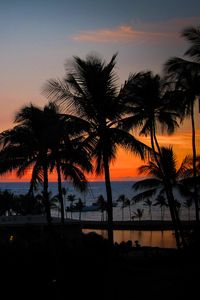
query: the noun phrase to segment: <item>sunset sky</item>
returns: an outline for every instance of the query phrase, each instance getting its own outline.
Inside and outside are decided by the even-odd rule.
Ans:
[[[130,73],[145,70],[151,70],[156,73],[161,73],[164,62],[172,56],[182,56],[188,46],[187,42],[180,37],[180,33],[183,28],[200,24],[200,0],[170,0],[166,1],[154,0],[125,0],[121,1],[115,0],[98,1],[90,0],[78,0],[74,1],[60,0],[33,0],[12,0],[8,1],[0,1],[0,127],[1,131],[12,127],[14,114],[22,106],[31,102],[38,105],[42,106],[48,102],[41,94],[42,87],[49,78],[61,78],[64,74],[64,63],[69,60],[75,55],[85,58],[88,53],[95,52],[108,61],[114,53],[118,52],[116,71],[119,77],[119,87],[127,78]],[[112,180],[130,180],[137,176],[137,168],[142,162],[130,154],[125,153],[120,149],[117,161],[111,167]],[[190,122],[188,121],[172,137],[162,136],[158,139],[162,145],[168,144],[173,145],[179,160],[191,152]],[[198,124],[197,135],[197,142],[200,146],[200,115],[196,108],[196,120]],[[0,181],[15,180],[13,176],[3,176]]]

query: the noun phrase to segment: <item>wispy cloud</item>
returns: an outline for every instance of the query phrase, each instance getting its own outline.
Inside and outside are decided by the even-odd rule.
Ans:
[[[191,17],[189,18],[178,18],[170,20],[157,23],[147,23],[141,22],[137,23],[137,26],[129,25],[125,24],[114,28],[103,28],[95,30],[83,30],[73,36],[72,35],[72,39],[76,41],[86,42],[107,43],[113,43],[120,42],[124,43],[136,41],[141,42],[153,40],[151,41],[158,41],[170,38],[175,40],[180,38],[180,32],[184,27],[194,25],[200,23],[200,17]]]
[[[107,28],[96,30],[81,31],[80,33],[74,36],[73,37],[74,40],[79,41],[100,42],[98,43],[107,42],[130,42],[136,40],[146,40],[158,38],[167,37],[169,33],[155,32],[150,32],[140,31],[135,29],[131,26],[127,25],[123,25],[116,28]]]

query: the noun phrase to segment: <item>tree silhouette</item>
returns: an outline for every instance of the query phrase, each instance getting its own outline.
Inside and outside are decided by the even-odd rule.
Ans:
[[[50,142],[51,135],[47,110],[43,110],[31,104],[31,105],[23,107],[16,115],[15,120],[17,124],[13,129],[7,130],[0,134],[0,141],[1,147],[0,156],[1,160],[0,165],[0,172],[3,174],[17,170],[17,176],[20,177],[24,176],[27,170],[32,169],[32,173],[30,185],[30,194],[38,183],[43,183],[43,188],[44,202],[48,224],[51,225],[51,220],[50,205],[48,197],[48,169],[49,165],[48,156],[48,146]]]
[[[121,92],[116,84],[117,77],[114,71],[116,63],[116,55],[115,53],[108,64],[96,55],[90,55],[84,60],[78,57],[74,57],[70,69],[66,67],[67,74],[63,81],[59,80],[49,80],[44,89],[44,93],[49,98],[59,102],[68,114],[69,112],[85,121],[85,128],[87,133],[85,143],[90,151],[93,158],[96,164],[95,172],[98,174],[104,173],[107,197],[108,227],[108,237],[110,244],[113,244],[113,219],[112,196],[110,173],[110,162],[115,160],[116,156],[117,146],[121,146],[132,151],[134,153],[144,157],[147,147],[142,143],[137,140],[130,134],[124,130],[119,128],[119,123],[127,113],[121,97]]]
[[[168,206],[167,202],[164,196],[160,194],[160,196],[159,194],[155,200],[155,203],[153,205],[155,206],[159,206],[161,211],[161,221],[165,220],[164,219],[164,211],[165,207],[169,207]]]
[[[134,196],[133,199],[136,202],[158,195],[165,195],[167,199],[174,228],[176,237],[177,247],[180,248],[182,244],[185,244],[182,228],[179,218],[176,204],[173,192],[173,188],[181,188],[182,184],[181,180],[184,173],[188,165],[188,158],[186,157],[178,169],[175,156],[171,147],[161,147],[161,157],[158,159],[163,161],[157,165],[157,160],[153,159],[146,164],[139,168],[139,173],[144,174],[151,177],[134,183],[133,187],[135,190],[142,189],[143,191]],[[169,178],[167,182],[171,184],[167,186],[166,185],[165,177]],[[160,165],[163,165],[161,170]]]
[[[149,213],[148,211],[151,221],[152,219],[152,204],[153,204],[151,200],[148,198],[144,200],[144,206],[147,206],[149,210]]]
[[[191,47],[185,52],[185,55],[193,59],[189,60],[177,57],[173,57],[168,60],[165,64],[164,70],[167,75],[165,76],[170,83],[171,88],[174,92],[175,96],[173,97],[173,101],[177,109],[183,118],[190,116],[191,120],[192,134],[192,141],[193,163],[194,190],[194,196],[196,215],[196,219],[199,223],[199,205],[198,201],[196,180],[197,174],[197,168],[196,164],[197,160],[196,147],[196,142],[195,135],[196,137],[195,118],[195,103],[200,100],[199,95],[200,97],[200,50],[199,44],[200,38],[200,32],[199,27],[190,27],[183,30],[182,35],[185,38],[191,43]]]

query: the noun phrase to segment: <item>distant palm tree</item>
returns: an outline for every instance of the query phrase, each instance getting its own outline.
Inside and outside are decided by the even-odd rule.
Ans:
[[[74,205],[73,204],[76,200],[76,195],[74,194],[69,194],[67,197],[67,201],[70,202],[70,207],[69,208],[71,212],[71,220],[72,218],[72,214]]]
[[[76,208],[79,212],[79,220],[81,220],[81,215],[84,205],[83,200],[82,202],[81,198],[78,198],[78,202],[76,204]]]
[[[91,152],[91,155],[96,163],[96,174],[104,173],[107,197],[108,227],[108,237],[109,243],[113,245],[113,215],[112,194],[110,178],[110,162],[115,160],[116,156],[117,147],[121,146],[132,151],[142,157],[144,157],[147,146],[137,140],[130,134],[124,130],[119,128],[119,123],[127,113],[121,98],[121,92],[116,83],[117,78],[114,69],[116,62],[116,55],[115,53],[108,64],[96,55],[90,55],[84,60],[78,57],[74,57],[71,68],[66,68],[67,74],[63,81],[57,80],[50,80],[44,88],[44,92],[49,98],[59,102],[68,113],[70,112],[85,121],[86,136],[85,143]]]
[[[143,216],[144,210],[145,209],[140,209],[139,207],[135,213],[134,211],[134,215],[133,218],[136,218],[134,217],[138,218],[138,219],[140,222]]]
[[[118,197],[117,202],[120,202],[121,204],[122,217],[122,221],[124,221],[124,209],[126,206],[126,196],[123,194],[122,194]]]
[[[97,199],[97,203],[101,212],[101,221],[104,221],[104,212],[107,211],[107,203],[104,198],[103,195],[99,195]]]
[[[149,209],[149,214],[151,221],[152,219],[152,206],[153,202],[148,198],[144,200],[144,206],[147,206]]]
[[[129,210],[129,218],[131,221],[131,200],[130,199],[126,197],[125,204],[126,208],[127,206]]]
[[[164,196],[160,194],[159,194],[155,200],[155,203],[152,205],[157,206],[159,206],[161,211],[161,221],[164,221],[164,217],[165,207],[169,207],[168,206],[167,202]]]
[[[200,103],[200,49],[199,45],[200,43],[200,26],[196,27],[190,27],[183,30],[182,35],[185,38],[192,44],[190,48],[185,52],[185,55],[193,59],[189,60],[177,57],[173,57],[168,60],[165,64],[164,70],[167,75],[167,80],[171,83],[172,89],[175,89],[175,97],[173,99],[175,103],[177,109],[183,118],[190,116],[191,119],[192,135],[193,166],[194,188],[194,196],[196,215],[196,219],[199,223],[199,205],[198,201],[196,181],[197,171],[196,163],[197,161],[195,131],[195,113],[194,108],[197,101]]]

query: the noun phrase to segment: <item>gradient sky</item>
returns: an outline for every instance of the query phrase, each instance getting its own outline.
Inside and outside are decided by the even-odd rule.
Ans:
[[[13,119],[15,113],[22,105],[32,103],[43,106],[47,101],[41,94],[41,89],[46,80],[53,78],[61,78],[64,74],[64,63],[71,59],[74,54],[84,58],[89,52],[97,52],[108,61],[114,53],[118,52],[117,66],[116,70],[119,76],[119,85],[123,83],[131,72],[150,70],[161,73],[163,64],[170,56],[182,56],[188,45],[180,36],[181,30],[187,26],[200,24],[200,1],[171,0],[165,1],[149,0],[125,0],[121,1],[107,0],[98,1],[86,0],[67,1],[61,0],[54,1],[48,0],[38,1],[20,0],[0,1],[0,131],[11,128]],[[111,168],[112,179],[130,179],[138,174],[136,169],[142,162],[119,149],[119,158]],[[183,126],[174,136],[160,138],[161,144],[173,144],[180,160],[187,153],[191,153],[189,122]],[[199,127],[197,133],[198,145],[200,140],[200,132]],[[200,125],[199,113],[196,115],[197,121]],[[1,180],[9,179],[5,176]]]

